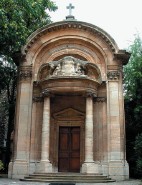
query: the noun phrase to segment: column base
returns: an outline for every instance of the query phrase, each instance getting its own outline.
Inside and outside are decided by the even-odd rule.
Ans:
[[[98,164],[94,162],[84,162],[82,165],[82,173],[91,174],[99,174],[100,172],[100,168],[99,164]]]
[[[19,160],[15,160],[17,161],[11,162],[9,163],[8,176],[8,178],[12,178],[17,179],[24,178],[27,174],[28,176],[28,170],[29,166],[27,162],[25,161]]]
[[[115,180],[122,181],[120,180],[125,180],[129,179],[129,166],[126,160],[124,164],[124,161],[110,161],[109,164],[109,177]]]
[[[52,173],[52,163],[51,165],[50,161],[40,161],[40,162],[37,166],[36,172],[39,173]]]
[[[102,170],[102,174],[106,176],[108,176],[108,172],[109,174],[108,169],[108,162],[104,161],[101,162]]]

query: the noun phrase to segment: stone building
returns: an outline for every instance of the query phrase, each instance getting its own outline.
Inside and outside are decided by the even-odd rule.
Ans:
[[[129,169],[125,154],[125,130],[123,93],[122,80],[123,76],[122,71],[123,66],[128,62],[129,57],[129,53],[123,50],[119,50],[114,40],[103,30],[93,25],[83,22],[77,21],[69,17],[64,21],[53,23],[42,28],[36,31],[29,37],[27,42],[22,51],[22,56],[20,62],[18,87],[15,125],[14,152],[12,160],[9,165],[9,178],[22,178],[26,175],[37,173],[54,173],[58,173],[62,172],[66,173],[93,174],[102,174],[117,180],[129,179]]]

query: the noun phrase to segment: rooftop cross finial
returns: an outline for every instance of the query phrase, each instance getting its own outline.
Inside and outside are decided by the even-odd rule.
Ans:
[[[76,8],[70,3],[68,7],[67,5],[67,9],[69,9],[69,16],[72,16],[72,9]]]

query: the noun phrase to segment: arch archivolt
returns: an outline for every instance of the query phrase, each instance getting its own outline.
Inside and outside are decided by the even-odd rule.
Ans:
[[[29,49],[29,54],[27,52],[27,58],[28,60],[28,55],[30,55],[32,54],[32,62],[34,65],[34,62],[40,52],[41,54],[43,50],[50,45],[52,47],[56,47],[54,46],[60,43],[63,43],[70,44],[71,41],[77,43],[81,42],[88,47],[92,47],[93,48],[97,51],[105,58],[106,58],[108,54],[112,54],[111,53],[109,50],[108,46],[100,41],[97,42],[93,40],[88,38],[88,35],[85,37],[78,35],[61,35],[63,36],[58,36],[51,38],[47,40],[40,39],[38,43],[37,41],[35,47],[34,44],[30,50]]]
[[[106,71],[107,57],[105,52],[101,49],[97,47],[97,48],[93,45],[83,40],[79,39],[73,39],[69,38],[69,39],[64,38],[63,40],[56,40],[56,42],[54,42],[44,43],[39,50],[35,55],[36,56],[32,63],[34,64],[33,69],[34,67],[34,80],[36,80],[36,77],[39,69],[42,64],[50,62],[62,57],[63,56],[71,56],[75,55],[79,56],[76,58],[83,58],[83,60],[90,61],[88,62],[93,63],[97,65],[101,72],[102,79],[105,80],[106,75]]]

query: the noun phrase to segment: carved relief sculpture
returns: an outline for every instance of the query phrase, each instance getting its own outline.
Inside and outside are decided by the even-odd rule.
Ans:
[[[41,68],[39,72],[39,80],[46,80],[50,78],[63,78],[67,77],[78,78],[76,77],[88,78],[96,81],[101,82],[101,78],[100,77],[101,75],[99,70],[96,66],[91,64],[90,62],[81,60],[71,56],[66,56],[58,61],[54,61],[50,62],[45,65],[41,66]]]
[[[85,74],[85,70],[83,69],[84,61],[81,62],[80,60],[75,58],[71,56],[66,56],[68,57],[65,57],[62,59],[58,61],[57,66],[55,63],[55,66],[53,61],[52,63],[52,67],[54,64],[54,70],[52,74],[51,75],[52,77],[57,76],[78,76],[82,75],[81,76]],[[49,65],[51,66],[50,63]]]

